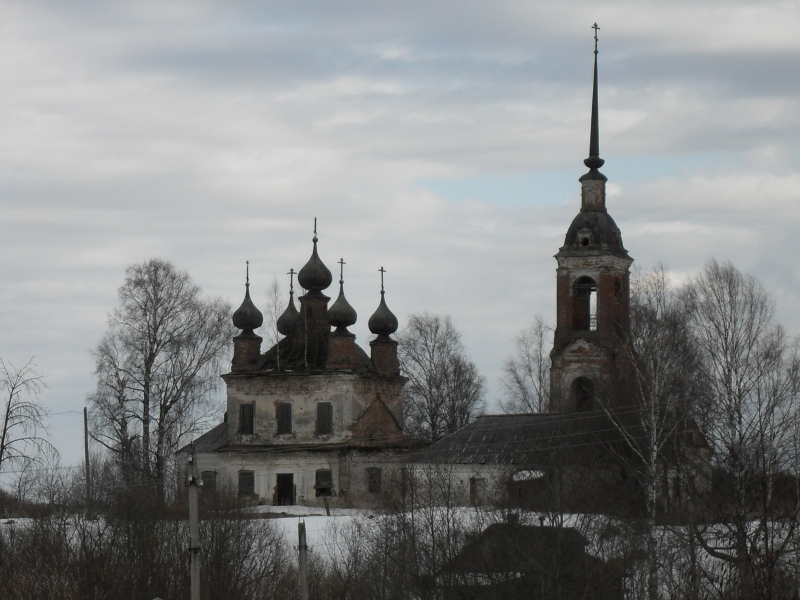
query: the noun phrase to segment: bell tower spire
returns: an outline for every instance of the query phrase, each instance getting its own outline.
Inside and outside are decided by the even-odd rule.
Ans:
[[[594,23],[594,63],[589,157],[583,163],[590,169],[579,179],[581,186],[581,207],[568,229],[564,243],[555,257],[558,261],[557,278],[557,320],[552,354],[551,383],[551,409],[560,412],[588,411],[598,409],[599,394],[614,394],[615,398],[603,400],[615,404],[624,404],[626,394],[614,390],[629,344],[629,269],[633,260],[624,247],[620,230],[606,209],[606,177],[598,170],[605,162],[599,154],[598,59],[598,26]]]
[[[599,26],[595,23],[592,27],[594,31],[594,63],[591,119],[589,155],[583,162],[590,170],[580,178],[582,202],[581,211],[606,211],[605,205],[606,193],[605,185],[607,177],[598,170],[606,162],[599,156],[599,133],[598,80],[598,36]]]
[[[595,31],[594,42],[595,40],[594,53],[594,66],[593,89],[590,140],[590,146],[589,157],[584,160],[584,164],[591,169],[599,169],[605,162],[599,155],[599,130],[598,107],[598,33],[599,27],[596,22],[592,27]]]

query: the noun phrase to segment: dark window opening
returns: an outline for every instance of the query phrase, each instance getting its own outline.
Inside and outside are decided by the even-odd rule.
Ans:
[[[584,377],[579,377],[574,381],[572,385],[573,405],[578,412],[594,410],[595,406],[595,391],[593,382],[589,379]]]
[[[588,277],[582,277],[575,281],[573,289],[573,330],[589,330],[593,331],[597,329],[597,286],[594,280]]]
[[[292,434],[292,407],[291,403],[277,403],[276,408],[277,434]]]
[[[201,474],[202,488],[203,490],[212,492],[216,490],[216,471],[203,471]]]
[[[317,434],[328,434],[332,433],[332,421],[333,419],[332,402],[321,402],[317,404],[316,431]]]
[[[292,472],[287,474],[277,474],[276,477],[275,504],[281,506],[295,505],[295,492]]]
[[[484,502],[486,493],[486,480],[483,478],[472,477],[469,481],[469,503],[473,506],[479,506]]]
[[[254,434],[254,406],[251,402],[246,404],[240,404],[239,409],[239,434]]]
[[[255,493],[255,479],[254,472],[249,470],[239,471],[238,488],[238,497],[244,497],[253,496]]]
[[[324,497],[333,495],[332,471],[328,469],[321,469],[316,471],[315,482],[315,486],[314,486],[317,497]]]
[[[367,468],[367,486],[370,493],[381,493],[382,468]]]

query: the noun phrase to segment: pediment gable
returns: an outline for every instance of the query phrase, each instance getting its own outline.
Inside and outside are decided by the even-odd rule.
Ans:
[[[371,440],[377,440],[386,439],[397,440],[398,436],[402,436],[402,428],[393,414],[377,393],[373,399],[361,415],[357,420],[352,429],[354,439]]]

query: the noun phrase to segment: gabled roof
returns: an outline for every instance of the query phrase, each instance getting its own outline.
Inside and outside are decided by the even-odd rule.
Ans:
[[[475,421],[414,455],[411,460],[420,463],[536,465],[551,466],[561,461],[583,463],[589,461],[596,463],[610,457],[607,448],[620,440],[620,435],[604,413],[599,411],[568,414],[540,413],[513,415],[490,415],[478,417]]]

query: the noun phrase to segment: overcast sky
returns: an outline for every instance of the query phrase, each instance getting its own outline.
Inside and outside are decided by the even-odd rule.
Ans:
[[[188,271],[206,293],[241,303],[246,259],[250,261],[253,299],[264,305],[269,282],[309,259],[314,216],[319,217],[319,254],[333,272],[343,256],[347,297],[360,315],[354,331],[365,348],[370,336],[365,323],[379,302],[379,266],[386,267],[387,302],[403,323],[412,312],[450,313],[488,384],[490,408],[496,405],[502,361],[514,351],[514,336],[537,314],[554,321],[556,252],[579,205],[579,181],[588,149],[594,21],[600,25],[600,148],[609,182],[608,207],[636,264],[645,270],[662,261],[681,282],[714,256],[755,274],[777,298],[778,316],[792,334],[800,333],[798,309],[800,204],[800,6],[797,2],[642,1],[566,2],[499,1],[227,2],[25,2],[0,1],[0,236],[3,285],[0,289],[0,356],[19,366],[33,356],[49,385],[41,397],[50,411],[49,430],[67,465],[81,461],[82,408],[93,387],[91,350],[102,336],[127,265],[159,256]]]

